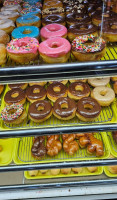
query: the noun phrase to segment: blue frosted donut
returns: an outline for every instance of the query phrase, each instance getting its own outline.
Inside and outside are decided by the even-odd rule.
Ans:
[[[20,23],[19,24],[24,25],[28,25],[32,23],[35,24],[33,23],[38,23],[40,20],[41,19],[37,16],[30,14],[32,15],[26,14],[28,15],[25,15],[21,17],[17,18],[16,23]],[[17,24],[17,25],[18,25],[18,24]]]
[[[15,28],[12,33],[12,37],[15,39],[17,39],[25,37],[31,37],[38,38],[39,36],[39,29],[37,27],[33,26],[20,26],[22,27]],[[31,32],[26,34],[25,34],[26,30],[27,32]]]
[[[24,2],[28,2],[31,6],[32,5],[38,2],[41,2],[41,0],[24,0]]]

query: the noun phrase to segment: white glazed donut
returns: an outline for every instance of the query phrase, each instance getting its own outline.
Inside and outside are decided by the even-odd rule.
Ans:
[[[113,89],[103,86],[99,86],[99,87],[94,88],[91,93],[91,97],[98,101],[98,103],[102,106],[108,106],[113,102],[115,98],[115,94],[113,90]]]
[[[15,25],[13,21],[9,19],[1,19],[0,22],[0,30],[4,30],[7,34],[10,34],[15,27]]]
[[[110,81],[110,77],[105,77],[107,78],[89,78],[88,81],[89,84],[94,87],[102,86],[106,86],[109,82]]]
[[[19,13],[15,11],[10,11],[7,10],[0,12],[0,19],[9,19],[13,21],[14,23],[19,16]]]
[[[15,11],[20,12],[21,10],[21,6],[19,5],[8,5],[3,7],[2,6],[1,11],[7,11],[5,10],[10,11]]]

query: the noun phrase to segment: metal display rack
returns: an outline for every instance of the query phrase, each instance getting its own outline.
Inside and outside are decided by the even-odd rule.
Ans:
[[[108,76],[117,76],[117,56],[114,60],[106,61],[102,61],[82,63],[72,63],[52,65],[43,65],[21,66],[14,67],[0,68],[0,84],[11,83],[15,83],[35,81],[43,80],[68,79],[82,78]],[[37,135],[50,135],[66,133],[78,133],[85,132],[102,131],[100,132],[108,131],[117,130],[117,123],[105,123],[101,125],[99,124],[88,124],[77,126],[50,127],[31,129],[24,129],[10,130],[0,131],[0,138],[21,137],[25,136],[25,137]],[[59,168],[77,167],[94,166],[117,165],[117,159],[106,159],[104,160],[99,160],[77,161],[72,161],[52,163],[17,165],[11,165],[3,167],[0,167],[0,172],[11,172],[29,170]],[[99,179],[91,180],[87,180],[79,181],[77,180],[73,181],[69,181],[65,180],[65,182],[58,179],[57,182],[53,180],[53,183],[43,183],[35,184],[37,183],[30,184],[26,184],[10,185],[0,186],[0,190],[32,189],[47,188],[72,187],[72,186],[76,187],[80,185],[86,185],[113,184],[117,184],[117,178],[109,178],[105,179],[97,180]]]

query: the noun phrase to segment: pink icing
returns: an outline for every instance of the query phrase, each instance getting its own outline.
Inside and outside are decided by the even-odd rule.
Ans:
[[[67,28],[64,26],[59,24],[53,23],[54,24],[49,24],[45,26],[41,29],[40,34],[43,38],[47,39],[53,37],[61,37],[65,35],[66,33],[67,35]]]
[[[13,53],[17,53],[15,54],[20,53],[34,53],[34,55],[37,51],[39,46],[39,43],[37,39],[29,37],[26,37],[24,38],[11,40],[7,45],[7,51]]]
[[[45,41],[40,43],[39,48],[39,52],[46,55],[50,57],[58,57],[66,54],[70,51],[71,47],[71,46],[68,40],[65,39],[61,37],[53,37],[55,38],[50,38],[46,40]]]

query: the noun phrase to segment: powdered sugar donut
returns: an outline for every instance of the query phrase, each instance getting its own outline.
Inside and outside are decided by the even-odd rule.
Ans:
[[[70,52],[71,46],[68,40],[65,39],[60,37],[56,37],[54,38],[50,38],[46,40],[41,43],[40,42],[39,49],[40,55],[45,62],[48,63],[64,63],[68,60],[70,56]]]
[[[29,63],[31,61],[35,60],[38,56],[38,49],[39,43],[37,39],[28,37],[26,37],[24,38],[11,40],[10,43],[7,44],[7,48],[8,56],[17,63],[23,64],[25,63]]]
[[[67,28],[64,26],[59,24],[53,23],[54,24],[49,24],[43,27],[40,32],[41,38],[42,42],[43,41],[49,38],[57,37],[61,37],[66,38],[67,36]]]

